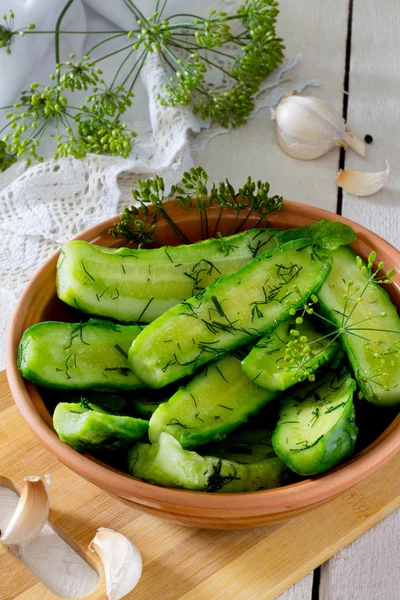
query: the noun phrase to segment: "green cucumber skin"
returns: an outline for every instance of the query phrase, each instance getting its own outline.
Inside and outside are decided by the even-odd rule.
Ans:
[[[272,441],[275,452],[287,465],[292,471],[304,476],[314,476],[325,472],[339,464],[354,451],[358,431],[355,421],[355,411],[353,401],[353,396],[356,388],[356,384],[349,374],[343,378],[338,389],[333,391],[331,397],[335,394],[340,397],[336,400],[338,408],[332,410],[331,428],[325,430],[317,423],[314,434],[317,435],[321,430],[321,435],[307,448],[301,449],[302,442],[296,442],[296,425],[300,419],[298,409],[301,408],[302,403],[307,401],[308,405],[323,411],[323,403],[312,400],[313,393],[305,396],[299,404],[299,396],[289,397],[282,401],[280,417],[272,437]],[[321,384],[305,384],[298,386],[297,391],[321,389]],[[307,444],[309,440],[304,440]]]
[[[286,342],[295,339],[289,334],[290,329],[296,329],[301,336],[306,335],[310,342],[325,335],[316,331],[309,319],[305,316],[302,324],[296,324],[296,317],[283,322],[275,329],[262,338],[253,348],[242,362],[242,367],[247,377],[259,386],[270,390],[283,391],[292,386],[307,379],[308,375],[313,373],[334,359],[340,351],[340,344],[327,338],[321,341],[319,345],[313,345],[318,354],[299,367],[290,368],[284,360],[286,346]]]
[[[150,387],[159,388],[192,373],[200,366],[218,358],[224,353],[259,337],[288,317],[291,309],[300,307],[310,295],[318,290],[329,273],[331,262],[329,255],[314,252],[308,240],[297,240],[264,253],[233,274],[220,279],[202,293],[172,308],[149,325],[135,340],[129,352],[129,359],[134,372]]]
[[[42,388],[41,394],[44,401],[50,412],[53,412],[57,404],[61,402],[68,403],[72,403],[86,405],[99,412],[104,412],[108,414],[114,414],[122,416],[131,416],[135,417],[136,413],[133,408],[132,403],[128,398],[126,393],[116,392],[98,392],[94,390],[77,390],[73,389],[63,390],[58,388],[56,394],[53,388]]]
[[[209,365],[198,375],[192,379],[186,387],[181,387],[168,401],[161,404],[152,415],[149,426],[149,438],[152,443],[157,442],[161,433],[165,432],[175,437],[185,449],[192,449],[202,444],[223,439],[234,429],[258,411],[266,403],[276,398],[276,394],[258,387],[247,378],[243,372],[240,361],[236,358],[228,354],[213,364]]]
[[[229,493],[239,493],[279,487],[282,483],[282,477],[287,467],[277,458],[267,458],[251,464],[243,464],[227,459],[210,456],[201,456],[195,452],[183,449],[175,438],[164,432],[160,435],[158,443],[152,445],[140,443],[136,444],[130,451],[128,455],[129,472],[134,476],[159,485],[201,491]]]
[[[59,389],[73,389],[102,391],[107,390],[132,390],[145,387],[131,369],[127,358],[129,348],[133,340],[143,329],[139,326],[124,326],[96,319],[83,323],[64,323],[51,321],[39,323],[28,328],[23,334],[18,351],[18,368],[25,379],[44,387]]]
[[[347,354],[357,383],[365,398],[372,404],[383,406],[392,406],[400,403],[400,344],[398,351],[389,355],[386,359],[378,358],[374,360],[372,353],[367,351],[365,340],[343,332],[339,337],[343,349]],[[318,307],[322,316],[334,323],[338,327],[342,326],[336,310],[343,310],[343,301],[342,297],[345,290],[343,277],[354,282],[353,289],[358,283],[362,286],[366,279],[361,273],[356,263],[356,255],[349,247],[343,247],[331,253],[333,260],[332,271],[318,293]],[[374,313],[386,312],[388,316],[382,319],[378,317],[366,325],[366,327],[388,329],[396,333],[378,332],[375,336],[373,331],[361,330],[357,333],[365,338],[383,340],[389,344],[396,342],[400,343],[400,320],[396,308],[391,301],[386,291],[377,283],[372,283],[358,306],[354,311],[353,316],[348,325],[361,320],[367,316],[361,313],[365,309],[369,313],[372,305]],[[369,382],[365,381],[364,373],[368,374],[375,373],[374,380]],[[387,373],[387,376],[375,375],[378,373]],[[386,385],[388,389],[381,387]]]
[[[178,441],[167,433],[162,433],[157,444],[151,444],[138,443],[128,452],[128,469],[132,475],[153,483],[169,487],[177,487],[199,491],[206,491],[207,483],[213,472],[213,461],[194,452],[182,449]]]
[[[115,415],[91,409],[76,403],[58,403],[53,416],[54,427],[61,440],[80,452],[89,451],[114,451],[132,447],[133,443],[145,436],[148,429],[148,422],[128,416]]]
[[[57,292],[60,299],[71,306],[89,314],[115,319],[120,322],[150,322],[178,303],[200,292],[218,278],[232,273],[252,260],[256,255],[276,245],[274,237],[279,231],[270,229],[259,229],[246,231],[223,239],[209,239],[185,246],[168,247],[153,249],[106,248],[77,240],[66,243],[61,250],[57,268]]]

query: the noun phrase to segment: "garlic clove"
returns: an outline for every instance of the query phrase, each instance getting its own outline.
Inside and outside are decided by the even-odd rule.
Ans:
[[[299,96],[294,92],[283,97],[273,114],[276,124],[276,135],[278,144],[284,152],[295,158],[303,160],[311,160],[321,156],[337,145],[345,147],[350,146],[361,155],[366,156],[365,144],[352,132],[346,126],[343,118],[336,110],[331,103],[312,96],[307,97]]]
[[[306,144],[286,138],[278,128],[276,131],[276,138],[279,146],[287,155],[300,160],[312,160],[325,154],[332,148],[334,144],[322,140],[316,141],[311,145]]]
[[[386,160],[387,168],[385,171],[371,173],[365,172],[360,172],[345,170],[340,170],[336,177],[337,185],[353,195],[358,196],[368,196],[375,193],[384,187],[388,179],[389,173],[389,164]]]
[[[142,559],[139,550],[123,535],[113,530],[105,528],[99,528],[94,538],[89,545],[89,550],[97,553],[103,564],[106,582],[106,592],[108,600],[119,600],[131,592],[135,587],[140,579],[142,571]]]
[[[40,533],[46,523],[49,512],[49,505],[46,487],[42,480],[36,476],[32,476],[24,479],[24,483],[21,495],[15,511],[4,533],[0,538],[0,541],[8,545],[12,545],[26,543],[35,539]]]
[[[367,156],[367,146],[365,142],[359,138],[356,134],[346,127],[344,139],[345,147],[350,147],[358,154],[364,158]]]

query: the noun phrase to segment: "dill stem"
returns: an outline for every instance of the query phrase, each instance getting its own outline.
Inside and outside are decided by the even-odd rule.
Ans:
[[[170,18],[184,17],[188,17],[194,19],[198,19],[203,21],[205,20],[204,18],[194,14],[188,13],[179,13],[172,15]]]
[[[254,225],[253,225],[252,229],[256,229],[260,223],[264,222],[265,220],[265,226],[267,227],[271,227],[270,223],[269,222],[265,217],[264,215],[261,215]],[[259,214],[259,211],[256,212]]]
[[[0,134],[6,129],[10,126],[10,122],[7,122],[2,128],[1,130],[0,128]],[[14,120],[16,121],[12,121],[14,122],[18,121],[22,117],[16,117],[18,118]]]
[[[328,349],[336,340],[339,336],[341,334],[337,333],[336,334],[323,349],[319,351],[316,355],[305,361],[304,365],[311,360],[313,360]],[[327,337],[330,337],[328,336],[324,336],[321,338],[318,339],[320,340],[316,340],[314,341],[318,341]]]
[[[250,216],[254,211],[254,209],[250,209],[252,210],[249,210],[246,216],[242,221],[239,226],[238,226],[234,232],[234,234],[238,233],[244,226]]]
[[[121,84],[122,88],[124,86],[133,72],[145,52],[145,49],[130,70],[128,74],[125,78]],[[132,54],[134,52],[134,48],[127,56],[124,60],[114,77],[112,85],[113,85],[122,67]]]
[[[371,328],[355,328],[351,327],[345,330],[350,332],[353,331],[375,331],[389,333],[393,333],[399,335],[400,335],[399,331],[389,330],[385,329]]]
[[[59,30],[58,33],[61,34],[77,34],[81,35],[100,34],[111,34],[118,33],[124,35],[128,35],[129,31],[114,30],[104,31],[79,31]],[[54,34],[57,32],[54,30],[24,30],[24,35],[47,34]],[[16,33],[20,30],[16,30],[15,34]]]
[[[160,11],[159,10],[158,21],[162,20],[161,19],[161,17],[167,4],[168,0],[164,0],[163,4]],[[160,0],[157,0],[157,6],[156,10],[157,12],[158,8]]]
[[[163,47],[164,49],[171,58],[177,65],[182,72],[184,70],[182,66],[178,63],[178,59],[176,55],[172,52],[170,50],[167,45],[163,44]],[[174,67],[169,63],[171,68],[174,69]],[[189,68],[188,71],[190,72]]]
[[[233,56],[225,52],[223,52],[214,48],[206,48],[207,52],[212,52],[216,54],[221,55],[228,58],[232,60],[234,60]],[[188,36],[193,37],[193,35],[191,34],[182,33],[178,32],[175,32],[174,35],[169,39],[174,42],[177,43],[184,40],[176,40],[174,36]],[[192,44],[188,41],[189,42],[185,42],[185,46],[179,46],[185,49],[190,48],[198,52],[202,49],[197,46],[193,44]],[[218,68],[220,68],[219,65]]]
[[[331,320],[324,317],[318,313],[316,312],[314,312],[313,315],[314,315],[322,320],[323,320],[329,323],[331,326],[336,327],[337,327],[336,323],[332,321]]]
[[[128,53],[119,66],[115,73],[112,81],[110,87],[112,88],[119,74],[127,61],[131,56],[135,50],[133,47],[129,53]],[[122,87],[125,83],[125,80],[121,85]],[[137,63],[136,62],[134,66],[136,66]]]
[[[348,288],[348,292],[346,295],[345,303],[344,305],[342,318],[341,327],[343,328],[345,324],[345,319],[347,307],[349,299],[349,290]]]
[[[362,336],[353,332],[350,330],[346,330],[346,333],[353,336],[363,340],[364,341],[372,342],[371,341],[371,339],[364,336]]]
[[[209,228],[208,213],[207,206],[204,211],[205,217],[206,235],[206,239],[210,238],[209,237]],[[203,203],[205,201],[204,197],[203,199]]]
[[[129,91],[133,91],[132,90],[141,72],[143,66],[148,55],[149,51],[147,50],[146,50],[143,55],[143,58],[140,66],[129,88]]]
[[[354,301],[354,304],[346,320],[345,324],[346,326],[351,317],[358,305],[358,302]],[[369,286],[371,282],[371,278],[370,280],[369,278],[363,289],[360,295],[359,294],[359,299],[361,299]]]
[[[69,0],[64,6],[58,18],[55,29],[55,58],[56,64],[60,64],[60,50],[59,43],[60,29],[61,23],[66,13],[74,1],[75,0]],[[60,84],[60,74],[58,71],[57,77],[58,84]]]
[[[308,342],[306,343],[310,346],[323,340],[334,335],[336,336],[333,339],[333,340],[337,338],[340,334],[340,332],[338,331],[336,332],[332,332],[318,338],[310,342]],[[315,355],[318,356],[318,355],[319,354]]]
[[[215,227],[213,233],[212,237],[214,238],[216,235],[222,215],[223,211],[223,207],[221,204],[218,216]]]
[[[89,55],[96,49],[103,44],[118,38],[127,35],[123,32],[122,32],[108,38],[104,39],[97,43],[86,51],[84,55]]]
[[[201,29],[196,25],[192,23],[179,23],[177,24],[169,24],[168,29],[168,30],[175,29],[179,29],[184,27],[188,29],[197,30]]]
[[[196,195],[196,198],[198,210],[200,218],[201,235],[201,239],[205,240],[204,236],[203,225],[203,210],[202,208],[200,199],[198,195]]]
[[[232,231],[236,226],[237,222],[239,218],[239,212],[241,211],[236,209],[236,213],[234,221],[228,231],[225,235],[228,236],[230,235]]]
[[[161,213],[171,228],[180,238],[186,244],[190,244],[190,240],[188,239],[184,233],[171,217],[167,213],[162,206],[158,207],[160,213]]]
[[[3,133],[4,130],[8,128],[6,127],[10,127],[10,123],[6,123],[0,130],[0,134]],[[20,121],[18,120],[22,117],[18,117],[18,118],[14,120],[16,121]],[[14,124],[14,121],[13,122]]]
[[[144,21],[148,21],[147,20],[143,13],[138,8],[132,0],[124,0],[125,4],[129,7],[128,5],[132,6],[131,11],[134,12],[136,17],[140,16],[138,17]]]
[[[92,61],[96,64],[101,61],[128,49],[131,48],[132,44],[130,44],[114,51],[99,58],[94,61]]]
[[[208,59],[201,55],[201,59],[208,64],[216,68],[227,75],[228,76],[232,79],[239,81],[239,78],[236,77],[230,72],[225,69],[220,65],[218,65],[212,61]],[[189,48],[183,45],[176,42],[170,42],[170,45],[184,50],[190,54],[192,53],[192,49],[195,48],[199,49],[198,48],[193,46]]]
[[[375,319],[379,318],[383,318],[378,313],[377,315],[369,317],[366,318],[356,322],[353,322],[350,327],[352,328],[356,325],[358,325],[365,322]]]

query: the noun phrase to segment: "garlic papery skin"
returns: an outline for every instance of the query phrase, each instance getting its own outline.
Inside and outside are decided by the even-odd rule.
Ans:
[[[337,185],[353,195],[363,197],[371,195],[382,189],[387,182],[390,170],[388,161],[386,161],[387,169],[383,171],[370,173],[345,170],[340,170],[336,177]]]
[[[276,136],[278,144],[285,153],[294,158],[302,160],[310,160],[320,157],[336,146],[351,147],[359,154],[364,157],[366,156],[366,144],[346,127],[343,117],[338,113],[331,103],[312,96],[305,97],[299,96],[294,92],[283,97],[273,114],[276,124]]]
[[[45,484],[39,477],[35,476],[24,478],[24,483],[21,495],[15,511],[3,535],[1,536],[0,541],[8,545],[13,545],[25,543],[32,541],[37,538],[46,523],[49,512],[49,505],[47,491]]]
[[[89,550],[97,553],[103,564],[106,582],[106,592],[108,600],[119,600],[131,592],[136,586],[140,579],[142,571],[142,559],[139,550],[123,535],[113,530],[105,528],[99,528],[94,538],[89,545]]]

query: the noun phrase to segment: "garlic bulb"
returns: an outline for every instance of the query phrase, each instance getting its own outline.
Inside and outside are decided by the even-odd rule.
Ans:
[[[0,540],[4,543],[10,545],[19,544],[29,542],[36,538],[40,533],[46,523],[49,512],[49,505],[46,487],[42,480],[38,477],[32,476],[26,478],[18,504],[12,518]]]
[[[142,559],[139,550],[123,535],[113,530],[105,528],[99,528],[94,538],[89,545],[89,550],[97,553],[103,564],[106,582],[106,592],[108,600],[119,600],[124,597],[132,591],[139,581],[142,571]]]
[[[358,196],[368,196],[373,194],[380,190],[387,182],[389,174],[389,166],[388,161],[386,161],[387,169],[380,172],[361,172],[340,170],[336,177],[337,185],[353,195]]]
[[[284,96],[273,114],[276,122],[276,135],[278,144],[284,152],[295,158],[303,160],[310,160],[320,157],[336,146],[350,147],[362,156],[366,157],[366,144],[351,131],[346,126],[343,118],[336,110],[331,103],[312,96],[306,97],[298,96],[295,91],[290,94]]]

